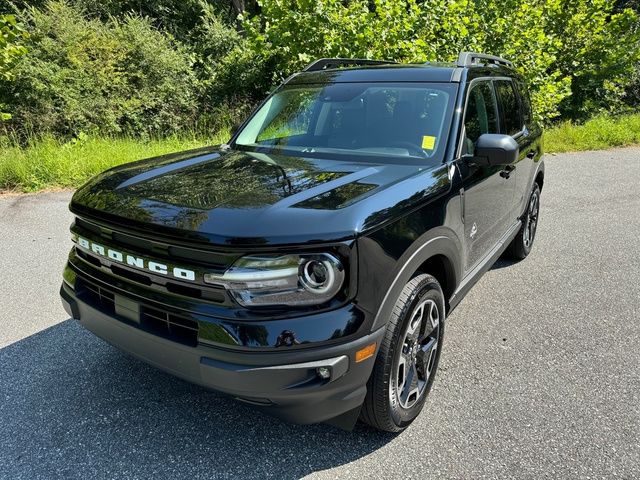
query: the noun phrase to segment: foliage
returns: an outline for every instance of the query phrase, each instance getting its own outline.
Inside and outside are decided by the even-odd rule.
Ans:
[[[14,67],[19,58],[26,54],[28,51],[23,42],[28,38],[28,34],[21,25],[17,23],[15,16],[11,15],[0,15],[0,81],[9,82],[13,80],[15,76]],[[2,112],[3,105],[0,102],[0,121],[7,120],[11,117],[10,114]]]
[[[150,19],[155,28],[167,31],[179,38],[183,38],[189,35],[198,25],[203,4],[214,9],[230,23],[235,16],[229,1],[224,0],[85,0],[67,0],[68,4],[75,9],[82,11],[87,17],[108,22],[111,17],[120,18],[131,14]],[[0,0],[0,10],[10,10],[12,5],[19,11],[31,8],[35,8],[41,10],[45,9],[50,0]],[[3,8],[3,3],[7,3],[7,7]]]
[[[13,68],[17,60],[28,52],[27,48],[24,46],[24,42],[28,37],[28,33],[24,30],[23,26],[17,23],[15,16],[11,15],[0,15],[0,78],[4,80],[10,80],[14,78],[15,74]]]
[[[620,109],[625,86],[632,81],[635,67],[640,61],[640,32],[637,28],[638,16],[633,10],[627,9],[612,14],[612,2],[608,0],[592,0],[587,2],[576,0],[567,1],[553,0],[554,13],[551,18],[555,20],[552,26],[555,37],[563,39],[562,46],[557,55],[557,65],[561,71],[572,79],[571,90],[572,94],[562,102],[560,112],[563,116],[576,119],[584,119],[601,112],[613,112]]]
[[[15,82],[0,84],[0,98],[11,104],[15,114],[8,128],[35,133],[52,132],[70,137],[80,132],[124,133],[141,135],[162,134],[176,131],[193,123],[196,107],[195,88],[196,84],[189,53],[178,42],[152,27],[147,19],[131,16],[103,22],[85,17],[82,12],[63,1],[51,1],[44,10],[31,9],[26,12],[25,22],[30,34],[30,54],[22,58],[15,66]]]
[[[544,135],[545,150],[549,152],[565,152],[591,150],[596,150],[640,144],[640,114],[630,114],[616,117],[601,115],[579,125],[566,121],[546,131]]]
[[[304,0],[261,0],[261,14],[243,19],[251,51],[266,51],[275,60],[270,79],[274,82],[299,69],[314,58],[329,56],[391,59],[406,62],[421,62],[435,60],[453,60],[461,50],[485,51],[512,59],[520,72],[532,87],[534,108],[539,118],[548,121],[561,114],[581,116],[592,113],[611,105],[612,100],[620,97],[634,65],[640,58],[638,34],[631,28],[637,21],[637,15],[628,8],[612,14],[613,3],[603,0],[475,0],[435,0],[431,1],[405,0],[326,0],[315,2]]]
[[[414,0],[355,0],[348,2],[329,0],[314,2],[303,0],[262,0],[261,4],[261,14],[244,19],[243,25],[246,29],[251,51],[265,50],[276,59],[277,70],[272,73],[276,82],[318,57],[350,57],[392,59],[400,61],[423,61],[450,58],[458,52],[457,46],[467,38],[472,18],[463,15],[465,6],[473,7],[462,1],[435,0],[426,5]]]
[[[222,78],[234,63],[230,54],[235,51],[244,51],[245,43],[239,32],[228,24],[214,7],[202,2],[200,20],[194,32],[192,46],[195,54],[196,62],[194,66],[200,81],[199,85],[201,112],[200,124],[215,128],[232,126],[237,120],[236,113],[246,113],[241,105],[233,106],[229,103],[237,97],[237,90],[238,78]]]
[[[633,78],[632,82],[627,87],[625,91],[623,99],[628,110],[636,111],[640,110],[640,63],[636,68]]]
[[[636,62],[635,71],[632,77],[632,80],[625,90],[623,98],[624,103],[628,110],[637,111],[640,109],[640,62]],[[640,16],[640,0],[616,0],[616,11],[622,10],[625,8],[631,8]],[[632,28],[636,34],[640,33],[640,20],[635,22]]]
[[[156,0],[0,0],[0,12],[12,11],[25,27],[26,33],[14,19],[9,30],[19,33],[10,40],[11,48],[22,53],[0,63],[0,99],[14,114],[12,121],[0,124],[0,130],[25,137],[50,134],[69,139],[81,134],[156,136],[194,128],[204,132],[228,128],[239,121],[280,81],[318,57],[331,56],[393,59],[401,62],[454,61],[461,50],[481,51],[509,57],[531,88],[536,117],[549,125],[558,119],[584,120],[596,114],[625,112],[640,106],[640,29],[638,0]],[[10,78],[4,76],[10,63]],[[236,20],[238,10],[245,12]]]

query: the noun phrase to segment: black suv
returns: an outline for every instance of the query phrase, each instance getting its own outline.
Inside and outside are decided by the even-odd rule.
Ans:
[[[149,363],[185,379],[228,394],[287,420],[300,423],[326,422],[350,429],[359,418],[379,429],[394,432],[404,429],[420,413],[433,381],[443,343],[445,318],[471,287],[505,250],[518,260],[528,255],[534,241],[544,176],[540,128],[533,120],[525,85],[505,59],[482,54],[462,53],[456,63],[405,65],[369,60],[321,59],[289,78],[257,108],[227,144],[131,163],[102,173],[78,190],[69,205],[76,218],[71,228],[74,245],[65,270],[61,293],[66,312],[95,334]]]

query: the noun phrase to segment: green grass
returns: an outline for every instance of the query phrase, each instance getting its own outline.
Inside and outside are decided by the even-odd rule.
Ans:
[[[80,141],[64,142],[49,137],[31,143],[25,147],[18,146],[7,139],[0,139],[0,191],[34,192],[45,189],[76,188],[94,175],[111,167],[131,161],[202,146],[222,143],[230,137],[227,131],[207,138],[196,135],[186,135],[146,141],[129,138],[87,138]],[[640,144],[640,114],[613,117],[598,117],[578,126],[566,121],[545,131],[545,151],[550,152],[561,152],[604,149],[629,145]]]
[[[544,140],[544,147],[546,152],[553,152],[557,153],[590,150],[601,150],[614,147],[619,147],[640,144],[640,114],[632,114],[614,117],[602,116],[594,118],[580,125],[575,125],[570,122],[564,122],[545,131]]]
[[[93,176],[111,167],[136,160],[203,146],[222,143],[230,137],[226,131],[208,138],[193,135],[145,141],[129,138],[87,138],[80,141],[64,142],[49,137],[31,143],[25,147],[20,147],[5,138],[0,140],[0,191],[32,192],[45,189],[76,188]]]

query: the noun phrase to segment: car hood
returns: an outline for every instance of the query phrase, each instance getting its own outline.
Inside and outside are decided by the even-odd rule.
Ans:
[[[431,167],[419,164],[385,164],[374,161],[355,161],[320,158],[304,158],[280,154],[268,154],[210,147],[141,161],[114,168],[99,175],[78,190],[72,198],[70,209],[79,216],[161,235],[176,235],[199,242],[222,245],[256,245],[312,243],[345,240],[398,216],[419,202],[448,188],[449,183],[446,166]]]

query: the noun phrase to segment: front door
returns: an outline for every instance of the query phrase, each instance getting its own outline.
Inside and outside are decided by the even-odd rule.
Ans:
[[[464,224],[466,257],[465,271],[471,270],[493,248],[515,220],[512,216],[515,188],[515,172],[511,173],[503,166],[490,166],[475,164],[473,156],[477,140],[483,133],[500,133],[497,102],[492,82],[488,80],[481,80],[472,83],[467,99],[465,112],[461,156],[457,163],[462,176],[464,191]]]

